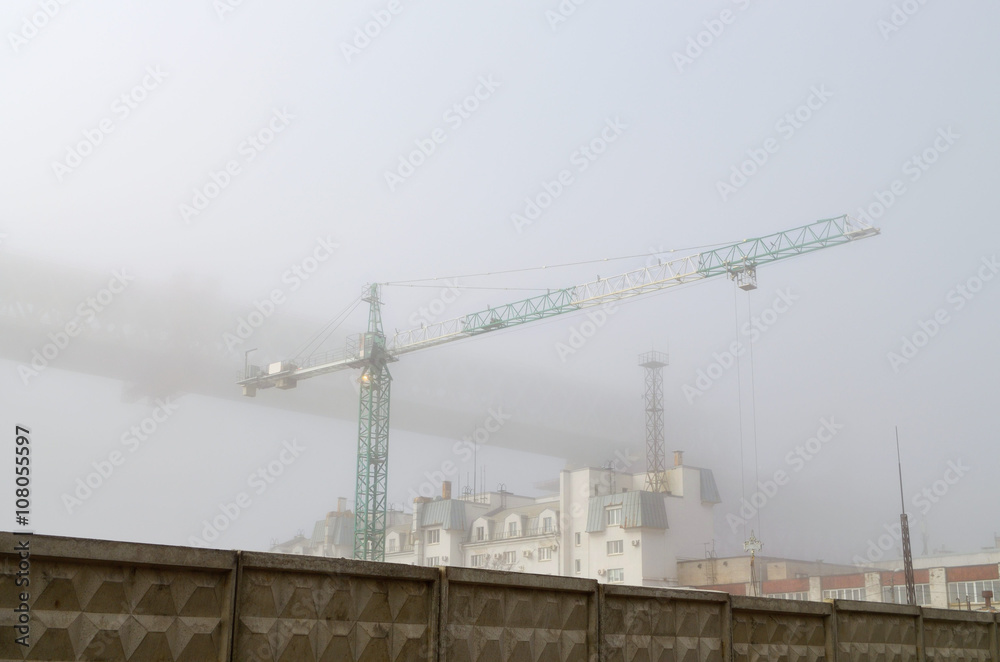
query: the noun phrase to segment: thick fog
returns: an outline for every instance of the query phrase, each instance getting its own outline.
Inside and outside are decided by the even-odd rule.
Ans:
[[[358,372],[346,370],[244,398],[236,382],[243,368],[339,348],[369,324],[363,286],[380,282],[387,335],[726,244],[847,214],[877,226],[882,234],[759,268],[757,290],[745,293],[723,276],[407,354],[389,367],[393,376],[388,501],[409,510],[416,495],[439,493],[441,479],[490,488],[537,496],[555,488],[562,468],[589,465],[643,472],[645,452],[642,351],[670,352],[664,376],[667,451],[684,450],[684,462],[713,470],[724,502],[715,507],[717,554],[736,554],[752,528],[770,555],[850,562],[898,520],[900,501],[894,428],[899,428],[905,499],[917,556],[932,550],[973,551],[992,543],[1000,522],[993,506],[999,455],[995,422],[1000,304],[996,183],[1000,172],[998,8],[994,3],[861,2],[815,3],[510,0],[503,3],[378,1],[353,3],[212,0],[166,3],[9,0],[0,11],[0,121],[0,392],[6,525],[13,530],[16,425],[31,430],[30,525],[37,534],[265,550],[354,498]],[[244,494],[244,505],[218,535],[205,536],[205,526]]]

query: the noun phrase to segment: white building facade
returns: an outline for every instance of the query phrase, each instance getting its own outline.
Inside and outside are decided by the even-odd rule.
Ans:
[[[665,471],[667,493],[644,492],[646,473],[631,474],[590,467],[560,472],[558,493],[538,498],[495,492],[452,498],[450,484],[443,485],[442,496],[432,500],[421,496],[414,501],[413,513],[390,512],[386,535],[386,562],[431,566],[445,565],[486,568],[553,575],[594,578],[602,582],[649,586],[677,586],[677,561],[704,557],[705,544],[713,540],[713,506],[720,501],[714,477],[709,470],[683,465],[679,453],[674,466]],[[341,508],[316,525],[312,539],[296,539],[275,547],[273,551],[324,556],[351,557],[353,521],[348,531],[348,517],[332,517],[345,512]]]

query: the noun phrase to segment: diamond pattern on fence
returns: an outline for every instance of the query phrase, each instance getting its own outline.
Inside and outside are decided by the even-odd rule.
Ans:
[[[224,615],[228,616],[227,572],[200,571],[196,569],[154,568],[93,563],[53,562],[33,558],[29,587],[24,589],[5,579],[0,585],[0,659],[145,661],[152,660],[201,662],[224,659],[225,628],[229,627]],[[18,592],[30,591],[30,647],[14,644]]]
[[[431,587],[428,583],[402,580],[246,569],[242,575],[234,659],[256,662],[340,662],[350,660],[405,662],[428,659],[430,652]]]
[[[826,660],[824,619],[819,616],[801,615],[790,613],[752,612],[733,610],[733,645],[735,662],[754,662],[758,660],[779,660],[783,662],[818,662]]]
[[[617,662],[718,662],[723,661],[722,646],[722,603],[606,595],[602,635],[607,659]]]
[[[916,633],[916,618],[912,616],[842,611],[837,613],[838,625],[838,658],[846,662],[917,662]]]
[[[990,648],[990,626],[985,623],[965,623],[953,621],[938,621],[924,618],[925,662],[984,662],[991,659]]]
[[[448,606],[443,635],[443,660],[454,662],[588,662],[589,595],[584,594],[538,589],[455,583],[449,583]]]

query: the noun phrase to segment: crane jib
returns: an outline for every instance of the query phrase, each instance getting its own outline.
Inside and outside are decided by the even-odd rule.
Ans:
[[[462,322],[462,330],[465,334],[474,335],[549,317],[578,309],[578,305],[574,303],[572,289],[561,289],[498,307],[466,315]]]

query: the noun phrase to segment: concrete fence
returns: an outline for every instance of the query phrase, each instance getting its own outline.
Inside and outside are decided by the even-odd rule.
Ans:
[[[601,584],[591,580],[461,568],[429,568],[334,559],[212,550],[0,533],[0,660],[330,661],[535,662],[658,661],[697,662],[802,661],[873,662],[999,661],[997,615],[850,601],[818,603],[732,596],[723,593]]]

